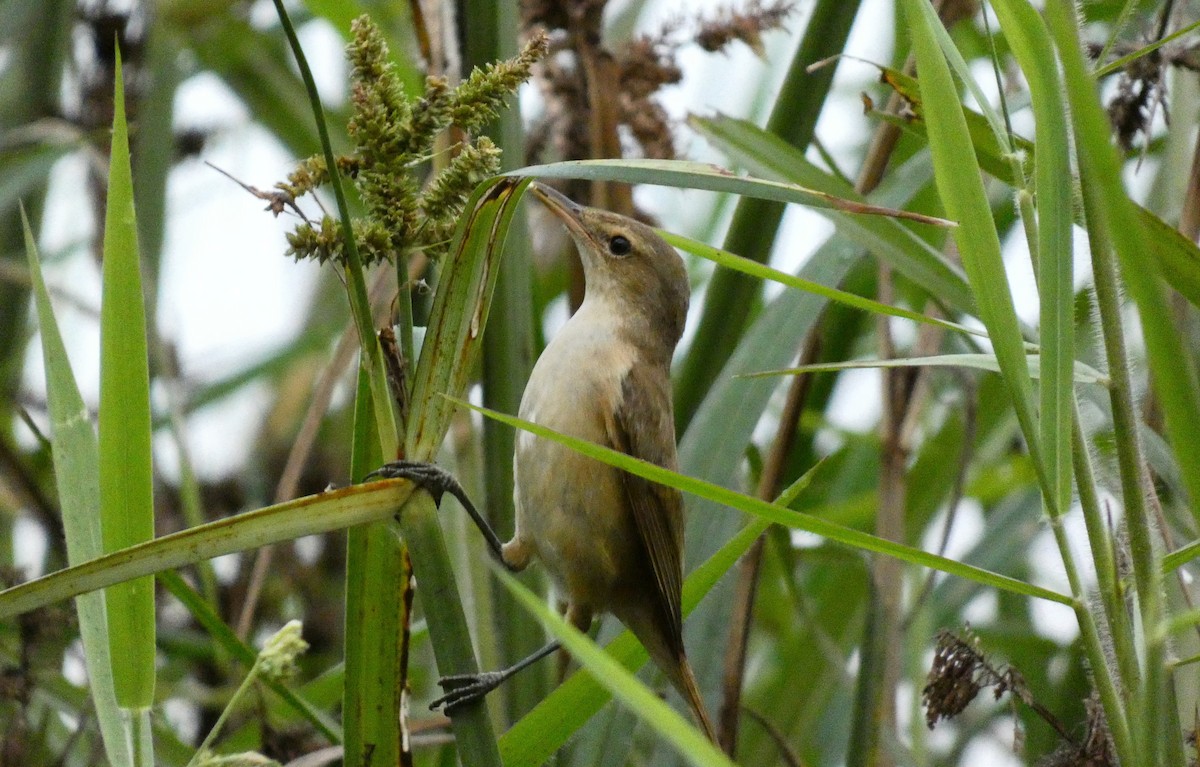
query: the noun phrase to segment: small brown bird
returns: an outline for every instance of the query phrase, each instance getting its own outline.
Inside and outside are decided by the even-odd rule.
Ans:
[[[516,528],[513,540],[503,544],[465,497],[457,483],[437,467],[404,462],[390,465],[379,473],[418,480],[438,497],[446,489],[461,500],[501,561],[512,570],[524,569],[536,557],[542,561],[567,603],[567,619],[585,631],[596,613],[611,612],[633,632],[688,703],[709,739],[716,738],[683,646],[681,609],[683,526],[681,493],[597,462],[557,443],[522,432],[514,455]],[[682,334],[689,302],[689,283],[681,257],[648,226],[611,212],[579,206],[553,189],[534,182],[532,192],[564,222],[576,244],[584,266],[586,289],[584,303],[545,349],[533,369],[520,406],[520,417],[554,430],[609,447],[669,469],[678,468],[669,372],[672,355]],[[433,704],[451,708],[477,700],[520,669],[553,652],[559,645],[553,643],[504,671],[444,678],[441,683],[447,694]]]

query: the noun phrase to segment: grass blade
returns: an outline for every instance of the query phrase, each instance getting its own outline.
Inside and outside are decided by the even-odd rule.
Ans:
[[[592,674],[585,670],[574,674],[554,690],[501,737],[500,743],[504,764],[508,767],[536,767],[547,762],[612,696]],[[753,519],[707,560],[689,574],[683,588],[682,609],[685,619],[771,523],[762,519]],[[625,630],[605,647],[608,654],[629,671],[636,671],[648,661],[648,654],[629,630]]]
[[[984,324],[992,341],[1016,414],[1044,488],[1050,487],[1040,447],[1032,397],[1032,386],[1026,362],[1022,336],[1001,255],[1000,244],[963,111],[947,64],[937,44],[930,20],[922,12],[923,0],[905,0],[903,4],[911,31],[918,69],[921,73],[920,91],[928,113],[938,115],[926,123],[939,195],[950,217],[961,223],[953,233]]]
[[[700,732],[641,682],[619,662],[607,654],[588,637],[550,609],[541,597],[534,594],[513,576],[495,565],[494,572],[522,606],[541,621],[555,638],[616,698],[651,725],[661,736],[670,741],[681,754],[695,765],[725,765],[733,767],[733,762]]]
[[[414,487],[406,480],[388,480],[333,490],[217,520],[98,557],[0,592],[0,620],[102,588],[220,556],[306,536],[392,518],[407,501]]]
[[[633,159],[629,160],[577,160],[527,167],[512,171],[510,175],[591,180],[616,181],[634,184],[642,183],[728,193],[785,203],[793,203],[819,209],[903,219],[941,227],[955,227],[955,222],[941,218],[913,212],[888,208],[831,194],[794,184],[739,176],[715,165],[686,161]]]
[[[458,404],[513,427],[559,443],[601,462],[647,479],[790,528],[806,531],[859,550],[883,554],[903,561],[961,577],[1005,591],[1073,606],[1075,602],[1071,597],[1031,584],[888,540],[814,516],[808,515],[692,477],[680,474],[605,447],[563,434],[515,417],[499,413],[459,400]]]
[[[105,551],[112,552],[148,541],[154,537],[148,359],[144,299],[142,290],[120,57],[116,62],[113,132],[104,237],[103,290],[101,317],[101,372],[99,426],[99,490],[102,537]],[[143,578],[113,587],[105,594],[115,694],[120,706],[131,709],[149,708],[153,703],[155,680],[155,614],[153,578]]]
[[[401,543],[387,520],[351,528],[347,534],[345,633],[345,678],[343,692],[343,721],[348,765],[392,765],[401,762],[401,736],[397,725],[401,716],[401,691],[406,670],[400,667],[399,651],[401,590],[406,581],[401,576]],[[357,481],[382,463],[368,370],[361,364],[358,369],[351,457],[351,476]]]
[[[833,372],[851,369],[869,369],[919,367],[951,367],[968,368],[1000,373],[1000,367],[995,355],[984,353],[961,353],[919,357],[883,359],[855,360],[824,364],[814,364],[778,370],[744,374],[738,377],[749,378],[794,375],[817,372]],[[1107,377],[1083,363],[1075,363],[1074,383],[1108,385]],[[1042,357],[1030,354],[1027,358],[1030,377],[1041,378]]]
[[[1072,435],[1074,408],[1072,381],[1074,358],[1074,294],[1071,186],[1061,181],[1070,177],[1068,128],[1061,98],[1062,90],[1052,43],[1040,15],[1028,4],[1001,0],[994,4],[1001,26],[1029,84],[1036,127],[1037,152],[1035,158],[1038,241],[1028,243],[1034,254],[1040,300],[1041,379],[1039,418],[1041,447],[1050,481],[1053,513],[1064,513],[1070,506],[1072,494]]]
[[[36,305],[47,385],[47,398],[52,427],[54,469],[69,562],[73,565],[103,555],[99,510],[99,461],[97,437],[77,385],[42,276],[36,245],[22,208],[22,216],[33,297]],[[107,622],[103,593],[92,593],[77,597],[76,606],[90,690],[107,756],[111,763],[120,767],[132,764],[132,757],[123,734],[121,715],[114,692]]]
[[[915,232],[898,221],[886,217],[849,215],[841,212],[829,212],[828,217],[842,235],[852,240],[924,288],[935,300],[962,311],[974,311],[974,302],[967,280],[961,269]],[[711,118],[692,117],[688,123],[739,167],[764,178],[807,186],[851,200],[866,202],[851,185],[817,167],[806,158],[804,153],[748,121],[724,116]]]
[[[720,266],[762,279],[768,279],[793,288],[818,295],[831,301],[878,314],[897,317],[935,326],[958,333],[987,337],[985,332],[972,329],[959,324],[875,301],[855,294],[798,277],[692,239],[663,230],[658,230],[660,235],[671,245],[711,261]]]
[[[1108,126],[1095,92],[1095,86],[1083,67],[1077,39],[1071,36],[1070,24],[1062,19],[1064,12],[1054,3],[1049,18],[1058,20],[1055,37],[1064,60],[1064,76],[1076,122],[1077,143],[1081,166],[1097,187],[1096,208],[1088,213],[1106,223],[1128,287],[1141,315],[1144,337],[1154,384],[1164,411],[1167,427],[1188,493],[1192,515],[1200,522],[1200,387],[1191,355],[1186,352],[1171,319],[1158,268],[1141,255],[1149,237],[1122,186],[1120,162],[1109,140]]]
[[[1142,240],[1145,251],[1157,264],[1168,284],[1195,306],[1200,307],[1200,247],[1146,208],[1134,204],[1135,214],[1148,235]],[[1009,157],[1005,156],[984,118],[974,110],[964,109],[969,131],[981,168],[998,179],[1012,186],[1019,186],[1021,182]],[[871,113],[876,117],[899,127],[908,133],[924,140],[928,139],[925,120],[926,111],[916,81],[894,70],[882,68],[883,80],[906,99],[916,118],[903,118],[878,112]],[[1018,136],[1012,136],[1013,147],[1026,155],[1025,162],[1036,161],[1036,148],[1033,142]]]
[[[455,235],[456,244],[447,259],[447,266],[441,277],[428,328],[414,375],[412,398],[414,408],[406,437],[408,458],[427,461],[433,456],[448,429],[455,407],[436,394],[445,393],[456,396],[464,390],[477,361],[499,269],[498,263],[509,227],[528,180],[497,177],[480,184],[472,195]]]

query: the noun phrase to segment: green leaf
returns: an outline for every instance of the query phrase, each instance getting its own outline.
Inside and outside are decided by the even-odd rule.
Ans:
[[[528,180],[496,177],[478,186],[468,201],[441,277],[413,380],[411,412],[405,437],[407,458],[432,460],[450,425],[455,408],[438,394],[461,395],[475,370],[498,276],[505,238]],[[400,527],[411,557],[441,674],[470,674],[479,671],[457,584],[435,505],[426,495],[423,503],[411,504],[400,517]],[[456,714],[452,721],[460,755],[466,764],[499,763],[500,757],[485,707],[470,707]]]
[[[1148,233],[1143,243],[1146,253],[1158,264],[1164,278],[1194,306],[1200,307],[1200,247],[1146,208],[1134,204],[1135,214]],[[982,169],[1007,184],[1017,186],[1022,182],[1014,173],[1011,161],[997,142],[984,118],[972,110],[964,109],[970,135]],[[894,70],[882,68],[884,81],[905,98],[916,117],[908,119],[879,112],[871,114],[923,140],[928,138],[924,117],[925,111],[916,81]],[[1024,164],[1031,164],[1036,158],[1036,148],[1033,142],[1019,136],[1012,136],[1013,145],[1022,155]]]
[[[401,668],[400,650],[402,591],[408,585],[402,577],[402,545],[389,521],[384,520],[352,528],[347,532],[344,630],[345,638],[345,679],[342,704],[346,754],[356,755],[347,761],[355,765],[389,765],[399,763],[401,746],[397,723],[400,719],[402,683],[406,670]],[[368,371],[363,364],[358,368],[350,475],[358,480],[382,464]]]
[[[1107,225],[1130,295],[1138,306],[1154,386],[1165,415],[1167,427],[1188,493],[1193,517],[1200,521],[1200,388],[1192,355],[1186,352],[1172,320],[1157,265],[1141,255],[1152,234],[1145,229],[1122,185],[1121,168],[1117,155],[1109,140],[1109,129],[1091,79],[1077,64],[1082,57],[1064,22],[1054,31],[1063,60],[1066,89],[1076,121],[1076,139],[1081,168],[1096,187],[1095,208],[1087,212]]]
[[[788,274],[768,266],[719,249],[686,237],[659,229],[659,234],[671,245],[711,261],[720,266],[762,279],[768,279],[793,288],[814,294],[838,303],[882,315],[898,317],[960,333],[987,338],[986,332],[969,328],[962,325],[868,299],[861,296]]]
[[[224,555],[310,535],[392,518],[407,501],[413,490],[412,484],[405,480],[387,480],[364,485],[354,485],[247,512],[167,535],[66,568],[0,592],[0,619],[6,619],[56,602],[117,584]]]
[[[727,765],[731,767],[734,763],[700,732],[666,704],[659,696],[650,690],[619,662],[607,654],[588,637],[546,606],[542,598],[532,593],[512,575],[495,565],[494,572],[522,606],[541,621],[555,638],[611,693],[626,706],[649,724],[691,762],[697,765]]]
[[[1163,558],[1163,569],[1164,573],[1170,573],[1200,556],[1200,540],[1196,540],[1170,553]]]
[[[1061,97],[1062,89],[1052,43],[1041,16],[1027,3],[1004,0],[993,3],[1003,30],[1029,84],[1036,127],[1037,150],[1035,161],[1038,241],[1028,243],[1034,254],[1040,300],[1041,382],[1039,408],[1040,444],[1050,485],[1046,490],[1053,500],[1051,513],[1067,512],[1072,499],[1072,432],[1074,408],[1072,381],[1074,358],[1074,295],[1072,217],[1072,190],[1062,179],[1070,178],[1068,127]],[[981,104],[987,104],[981,93],[976,95]]]
[[[1032,388],[1024,351],[1024,341],[1014,307],[1000,248],[1000,244],[965,117],[947,64],[938,47],[932,25],[941,23],[926,13],[927,3],[923,0],[906,0],[903,4],[911,33],[918,69],[921,73],[920,92],[928,113],[937,116],[926,123],[939,195],[950,217],[961,223],[953,234],[984,324],[992,341],[1018,419],[1044,488],[1050,487],[1040,447],[1032,396]]]
[[[793,529],[802,530],[861,551],[880,553],[903,561],[961,577],[1005,591],[1073,606],[1075,601],[1068,596],[1006,576],[991,572],[831,522],[825,519],[805,514],[692,477],[674,472],[609,448],[548,429],[537,424],[458,400],[458,404],[501,422],[566,446],[584,455],[641,477]]]
[[[99,424],[99,493],[102,536],[105,551],[112,552],[148,541],[154,537],[148,361],[145,310],[141,280],[121,67],[118,55],[115,74],[114,119],[104,236],[103,291],[101,315],[101,371]],[[105,594],[115,694],[121,706],[132,709],[149,708],[154,702],[155,670],[155,615],[153,578],[142,578],[112,588]]]
[[[26,250],[39,325],[47,387],[47,399],[51,422],[55,478],[70,564],[78,564],[103,554],[99,509],[99,458],[96,434],[78,388],[42,276],[36,244],[22,207]],[[132,764],[114,691],[107,619],[103,593],[92,593],[77,597],[76,607],[92,699],[108,760],[119,767]]]
[[[892,209],[840,197],[794,184],[740,176],[714,165],[687,161],[667,160],[571,160],[544,165],[530,166],[513,171],[507,175],[625,182],[633,184],[642,183],[728,193],[781,202],[801,204],[812,208],[903,219],[936,226],[955,227],[955,222],[914,212]]]
[[[500,744],[504,764],[508,767],[536,767],[545,763],[610,699],[610,694],[591,674],[584,670],[574,674],[554,690],[501,737]],[[760,517],[750,521],[711,556],[692,571],[683,583],[682,612],[685,619],[771,524]],[[648,653],[627,629],[609,643],[605,651],[628,671],[635,671],[648,661]],[[817,464],[790,486],[776,502],[782,505],[790,505],[807,489],[821,464]]]
[[[1109,74],[1124,70],[1130,63],[1150,54],[1162,47],[1195,31],[1200,28],[1200,21],[1196,21],[1183,27],[1169,34],[1126,55],[1122,56],[1095,70],[1091,75],[1097,80]]]
[[[964,353],[920,357],[846,361],[834,363],[807,365],[785,369],[745,374],[738,377],[750,378],[800,374],[818,372],[833,372],[842,370],[917,367],[963,367],[1000,373],[1000,367],[995,355],[984,353],[972,354]],[[1081,362],[1075,364],[1074,383],[1107,385],[1108,377]],[[1041,356],[1027,355],[1030,377],[1041,378]]]
[[[815,71],[810,68],[811,62],[826,60],[842,52],[861,5],[861,0],[815,0],[807,10],[805,25],[777,91],[767,83],[758,83],[759,95],[764,102],[775,94],[766,123],[767,131],[783,138],[789,145],[805,149],[811,146],[817,123],[827,103],[837,98],[832,86],[840,61],[835,58],[830,65]],[[696,414],[704,397],[714,388],[721,368],[727,364],[761,304],[758,285],[738,274],[717,271],[706,287],[694,326],[697,337],[705,339],[705,343],[691,345],[681,359],[674,394],[677,428],[682,432]],[[724,236],[723,249],[766,264],[776,241],[786,206],[752,198],[737,199]],[[715,215],[706,227],[715,238],[721,217]],[[714,212],[727,201],[714,200]]]
[[[827,216],[839,232],[921,286],[936,300],[961,311],[974,312],[974,300],[963,271],[917,233],[893,218],[856,216],[831,211]],[[688,123],[739,167],[764,178],[812,187],[823,192],[858,202],[867,202],[849,184],[812,164],[804,153],[748,121],[724,116],[711,118],[691,117]]]
[[[478,358],[499,269],[499,261],[508,229],[516,212],[516,205],[529,181],[502,177],[492,178],[478,186],[467,203],[441,277],[413,380],[412,397],[414,408],[406,437],[408,458],[426,461],[433,456],[448,429],[455,406],[436,394],[461,395],[473,373],[475,362]]]

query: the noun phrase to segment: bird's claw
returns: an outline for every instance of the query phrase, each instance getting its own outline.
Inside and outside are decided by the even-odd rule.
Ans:
[[[431,711],[440,707],[451,714],[455,709],[482,701],[486,695],[499,686],[507,678],[503,673],[494,671],[474,674],[462,674],[443,677],[438,681],[445,694],[430,704]]]
[[[390,479],[407,479],[426,490],[434,501],[439,506],[443,495],[446,491],[461,499],[465,497],[465,492],[458,481],[448,471],[433,463],[404,460],[399,460],[385,464],[365,477],[363,481],[375,478]]]

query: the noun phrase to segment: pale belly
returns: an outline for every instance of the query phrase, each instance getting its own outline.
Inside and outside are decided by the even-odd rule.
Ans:
[[[639,554],[637,533],[627,505],[618,471],[554,442],[523,432],[518,435],[514,461],[516,484],[516,536],[539,557],[561,593],[570,603],[596,610],[607,610],[620,576],[629,573]],[[538,360],[522,401],[519,416],[554,430],[610,447],[604,417],[616,407],[622,381],[632,362],[632,354],[620,344],[592,332],[586,335],[569,323]]]

